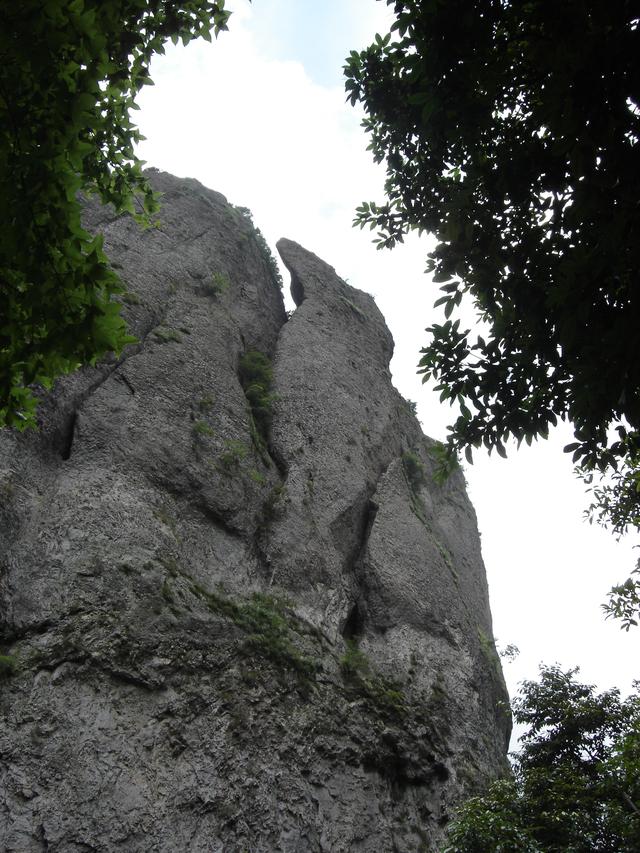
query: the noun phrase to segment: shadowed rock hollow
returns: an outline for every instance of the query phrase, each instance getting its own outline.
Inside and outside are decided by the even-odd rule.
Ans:
[[[128,288],[123,311],[139,343],[111,361],[64,379],[42,403],[39,435],[0,431],[0,844],[5,851],[254,851],[435,851],[454,802],[505,771],[509,727],[505,689],[493,642],[486,583],[475,518],[459,471],[442,488],[433,482],[432,444],[391,382],[389,367],[394,342],[372,297],[347,285],[328,264],[289,240],[278,243],[297,308],[288,319],[265,245],[244,213],[196,182],[153,172],[152,183],[164,195],[159,227],[142,231],[129,217],[115,218],[106,207],[87,206],[86,226],[104,234],[106,251]]]

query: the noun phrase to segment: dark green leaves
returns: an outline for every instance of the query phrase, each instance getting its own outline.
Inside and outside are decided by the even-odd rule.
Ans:
[[[627,632],[631,626],[637,627],[640,622],[640,561],[629,577],[624,583],[615,586],[609,591],[609,601],[601,606],[607,618],[614,618],[621,620],[621,628]]]
[[[451,448],[483,445],[504,455],[507,439],[530,443],[562,418],[573,422],[576,437],[569,450],[585,472],[624,466],[629,446],[610,441],[610,427],[624,423],[640,435],[640,208],[640,108],[640,30],[628,4],[601,0],[516,3],[423,2],[390,0],[395,14],[392,40],[378,37],[368,49],[350,54],[345,67],[347,98],[363,105],[373,159],[386,162],[385,203],[366,202],[357,209],[355,224],[376,230],[378,247],[392,247],[411,230],[435,234],[439,242],[426,267],[443,291],[435,304],[444,310],[445,322],[431,324],[419,368],[425,379],[434,379],[443,400],[464,400],[466,408],[450,429]],[[460,332],[453,321],[467,293],[488,331],[475,341]]]
[[[520,752],[515,754],[514,779],[495,782],[484,796],[474,798],[463,804],[450,827],[444,853],[554,853],[598,851],[602,853],[629,853],[638,849],[640,840],[640,697],[637,692],[622,701],[617,690],[596,694],[593,687],[575,682],[575,671],[564,672],[557,667],[542,667],[540,681],[525,681],[512,707],[515,721],[526,728]]]
[[[24,0],[18,4],[4,3],[0,15],[0,60],[3,69],[0,84],[0,424],[23,428],[34,424],[36,403],[29,386],[38,385],[49,388],[56,377],[96,360],[109,351],[119,352],[131,339],[112,296],[123,291],[119,279],[110,268],[100,243],[81,228],[79,192],[94,193],[119,212],[128,212],[144,223],[157,208],[157,202],[143,176],[133,148],[140,136],[128,117],[140,88],[151,83],[148,72],[151,58],[172,35],[187,41],[225,29],[229,15],[223,1],[190,0],[158,3],[147,0]]]

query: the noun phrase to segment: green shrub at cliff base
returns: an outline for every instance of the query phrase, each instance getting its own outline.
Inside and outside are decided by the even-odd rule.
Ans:
[[[556,667],[542,667],[539,682],[525,681],[513,708],[515,721],[527,727],[520,752],[515,755],[513,779],[494,782],[484,796],[473,798],[462,805],[449,828],[444,853],[564,853],[569,852],[634,853],[640,849],[640,694],[638,690],[623,701],[616,689],[597,694],[592,686],[580,684],[574,678],[577,670],[565,672]]]
[[[152,55],[163,52],[166,40],[187,42],[200,36],[208,40],[225,28],[229,15],[222,0],[190,0],[158,3],[151,0],[25,0],[2,3],[0,11],[0,61],[3,67],[0,88],[0,426],[34,426],[36,401],[29,386],[34,384],[49,388],[57,377],[132,342],[112,295],[125,292],[102,249],[102,237],[93,237],[81,227],[79,193],[95,194],[105,203],[111,203],[118,213],[128,212],[146,223],[158,204],[144,177],[133,146],[142,138],[128,116],[140,88],[150,83],[149,66]]]

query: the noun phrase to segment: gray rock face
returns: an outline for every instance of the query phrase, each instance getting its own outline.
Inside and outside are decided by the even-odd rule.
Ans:
[[[87,227],[104,234],[106,251],[128,287],[123,310],[139,342],[117,359],[67,378],[42,402],[40,434],[0,433],[0,849],[8,851],[338,851],[436,850],[454,802],[504,772],[509,727],[504,684],[493,644],[488,598],[475,517],[458,472],[442,488],[433,482],[432,444],[390,381],[391,336],[371,297],[345,284],[325,262],[288,240],[277,245],[291,276],[296,311],[288,319],[264,246],[245,214],[196,182],[154,172],[151,180],[164,197],[159,227],[141,231],[128,217],[114,218],[106,208],[87,206]],[[262,352],[273,364],[273,388],[259,387],[266,410],[256,409],[256,378],[242,374],[245,353]]]

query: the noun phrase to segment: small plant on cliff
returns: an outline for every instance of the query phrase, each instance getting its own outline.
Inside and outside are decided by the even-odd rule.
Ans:
[[[424,467],[418,455],[411,451],[405,451],[402,455],[402,465],[409,492],[411,508],[416,517],[426,526],[427,522],[426,517],[426,509],[420,491],[426,480]]]
[[[623,701],[617,689],[596,694],[593,686],[577,683],[574,678],[577,670],[563,672],[557,667],[542,667],[540,682],[525,681],[513,708],[515,721],[529,727],[521,738],[522,750],[515,755],[514,779],[495,782],[484,796],[471,799],[462,805],[450,827],[444,853],[494,853],[500,851],[519,853],[549,853],[601,851],[605,853],[631,853],[640,849],[640,695],[636,681],[636,692]]]
[[[204,420],[200,419],[194,421],[192,428],[193,435],[196,437],[210,437],[214,435],[214,431],[210,425]]]
[[[245,644],[247,650],[256,651],[278,663],[296,671],[301,676],[309,678],[313,675],[316,669],[315,663],[299,651],[292,642],[291,619],[289,613],[290,607],[288,601],[260,593],[254,593],[249,601],[240,606],[237,622],[248,634]]]
[[[271,422],[274,396],[271,392],[273,377],[271,362],[265,354],[256,350],[249,350],[240,358],[238,371],[241,384],[250,407],[252,416],[261,440],[266,443]]]
[[[412,491],[417,494],[425,482],[425,474],[423,465],[417,454],[411,451],[405,451],[402,455],[402,463],[404,472],[408,483]]]
[[[496,675],[500,676],[501,670],[500,658],[493,642],[479,626],[477,630],[478,634],[480,650],[488,665]]]
[[[264,486],[266,483],[266,479],[264,475],[255,469],[251,469],[248,473],[251,480],[255,483],[260,486]]]
[[[230,282],[226,275],[216,271],[207,282],[203,285],[203,289],[206,294],[216,299],[220,297],[227,292],[230,286]]]
[[[194,595],[205,601],[210,610],[230,620],[245,633],[245,638],[241,649],[242,653],[250,657],[257,656],[268,659],[281,668],[293,671],[298,678],[299,685],[308,688],[318,667],[317,663],[298,648],[294,639],[299,627],[299,621],[291,609],[291,604],[287,599],[256,592],[247,600],[238,602],[219,592],[211,592],[206,590],[197,583],[191,582],[191,590]]]
[[[283,281],[276,261],[267,242],[259,228],[254,225],[252,212],[246,207],[239,206],[235,208],[252,226],[254,239],[259,251],[263,258],[268,268],[273,281],[281,290],[283,287]]]
[[[342,295],[339,296],[341,301],[359,320],[364,321],[366,320],[366,316],[364,313],[353,301]]]
[[[215,399],[212,394],[205,395],[199,400],[197,405],[198,409],[201,413],[207,413],[211,411],[215,403]]]
[[[17,664],[15,657],[10,655],[0,655],[0,679],[8,678],[16,672]]]
[[[373,673],[371,665],[366,655],[359,647],[356,640],[348,638],[344,655],[340,659],[340,666],[343,677],[353,691],[365,698],[374,709],[385,716],[392,716],[403,715],[406,711],[405,698],[400,686],[386,677]]]
[[[220,455],[219,460],[224,469],[228,472],[239,466],[241,461],[246,458],[248,450],[245,444],[240,441],[234,439],[225,441],[225,451]]]
[[[359,648],[355,640],[351,639],[346,641],[346,650],[340,661],[340,665],[343,676],[348,680],[356,680],[362,677],[367,677],[370,673],[370,666],[368,658]]]

